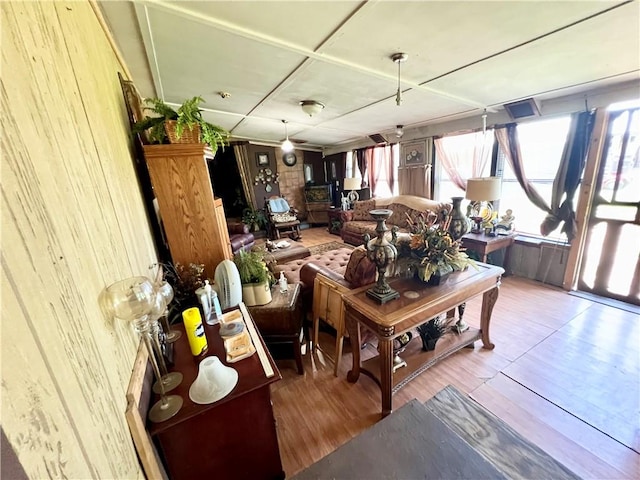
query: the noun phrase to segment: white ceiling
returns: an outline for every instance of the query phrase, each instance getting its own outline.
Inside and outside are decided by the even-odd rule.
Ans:
[[[288,135],[308,147],[327,147],[358,142],[377,132],[391,138],[397,124],[408,129],[469,116],[480,116],[485,108],[494,113],[503,110],[502,104],[525,98],[548,99],[638,80],[640,73],[640,4],[636,1],[364,1],[236,1],[195,1],[103,2],[99,3],[141,95],[158,96],[175,105],[195,95],[203,96],[206,119],[229,130],[235,138],[266,142],[281,142],[284,136],[283,118],[289,122]],[[397,66],[389,57],[395,52],[406,52],[409,60],[401,65],[403,103],[396,106]],[[298,102],[311,99],[324,103],[327,108],[312,118],[303,113]],[[229,92],[230,98],[222,98],[217,92]]]

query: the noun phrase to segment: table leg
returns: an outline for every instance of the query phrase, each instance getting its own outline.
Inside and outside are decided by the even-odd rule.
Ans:
[[[352,354],[352,368],[347,375],[347,379],[350,383],[354,383],[358,381],[360,374],[360,369],[361,365],[360,356],[361,336],[359,323],[348,314],[345,317],[345,322],[348,333],[349,332]]]
[[[381,384],[382,410],[382,416],[384,417],[388,415],[392,412],[392,400],[393,360],[393,339],[389,338],[379,338],[379,345],[380,366]]]
[[[481,312],[481,335],[484,349],[492,349],[496,346],[490,341],[489,334],[489,329],[492,312],[498,297],[499,291],[499,286],[498,286],[484,293]]]

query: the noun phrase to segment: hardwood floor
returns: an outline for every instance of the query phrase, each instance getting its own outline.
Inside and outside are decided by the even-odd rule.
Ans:
[[[414,398],[424,402],[449,383],[469,395],[520,433],[583,478],[602,479],[640,478],[640,341],[640,316],[571,295],[564,291],[518,277],[505,277],[492,317],[491,338],[497,347],[492,351],[483,350],[477,341],[474,349],[464,349],[423,373],[394,396],[394,409]],[[304,354],[305,375],[297,375],[294,360],[277,361],[284,380],[273,385],[272,396],[284,469],[289,477],[318,460],[380,420],[380,393],[376,384],[364,375],[355,385],[346,382],[346,373],[350,369],[351,351],[347,341],[337,379],[333,374],[334,339],[328,330],[320,334],[320,349],[315,356]],[[303,242],[307,247],[341,239],[322,228],[303,230]],[[481,297],[467,303],[465,321],[478,327]],[[365,359],[378,353],[369,345],[362,354]]]

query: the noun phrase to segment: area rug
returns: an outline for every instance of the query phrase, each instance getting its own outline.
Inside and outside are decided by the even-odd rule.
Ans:
[[[338,242],[334,241],[335,242],[330,242],[314,246],[309,248],[311,256],[312,255],[320,254],[332,250],[343,248],[347,248],[352,249],[356,248],[352,245],[342,242]]]
[[[396,411],[319,461],[296,475],[295,480],[356,478],[379,479],[399,478],[448,479],[508,479],[528,479],[547,478],[572,480],[580,478],[536,446],[522,437],[502,421],[452,386],[448,386],[425,404],[412,400]]]

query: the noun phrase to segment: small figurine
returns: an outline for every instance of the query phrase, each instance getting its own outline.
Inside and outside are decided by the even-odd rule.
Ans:
[[[510,232],[514,230],[514,225],[515,217],[511,209],[507,209],[505,213],[501,218],[501,219],[496,226],[496,229],[503,230]]]

